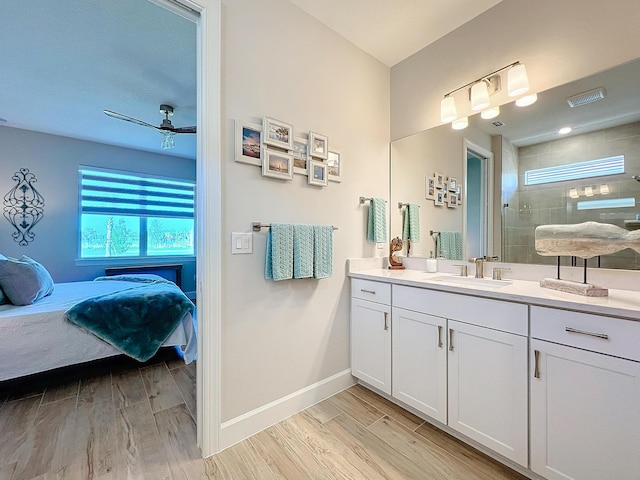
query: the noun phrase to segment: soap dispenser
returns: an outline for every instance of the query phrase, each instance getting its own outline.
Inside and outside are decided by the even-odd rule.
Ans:
[[[437,272],[437,260],[433,255],[433,251],[430,251],[430,256],[426,261],[426,272],[430,273],[434,273]]]

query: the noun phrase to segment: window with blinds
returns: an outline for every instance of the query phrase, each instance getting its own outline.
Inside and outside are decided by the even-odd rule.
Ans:
[[[81,222],[80,235],[80,258],[173,256],[180,255],[194,255],[194,223],[195,183],[189,181],[100,169],[80,168],[79,173],[80,211]]]

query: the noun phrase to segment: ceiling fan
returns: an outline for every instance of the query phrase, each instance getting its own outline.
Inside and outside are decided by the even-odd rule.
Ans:
[[[173,115],[174,109],[171,105],[165,104],[160,104],[160,113],[164,113],[165,117],[160,126],[156,126],[135,118],[108,110],[102,110],[105,114],[111,117],[144,126],[154,128],[164,135],[161,144],[161,148],[166,149],[174,148],[175,146],[174,134],[183,133],[196,134],[196,126],[182,127],[174,127],[169,119],[169,115]]]

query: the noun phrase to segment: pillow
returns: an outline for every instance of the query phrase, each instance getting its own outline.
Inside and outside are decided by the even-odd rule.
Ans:
[[[9,301],[15,305],[28,305],[52,293],[54,288],[53,280],[50,274],[43,265],[24,255],[20,259],[8,258],[0,255],[0,287],[4,292]]]
[[[4,293],[4,291],[0,288],[0,305],[5,304],[10,302]]]

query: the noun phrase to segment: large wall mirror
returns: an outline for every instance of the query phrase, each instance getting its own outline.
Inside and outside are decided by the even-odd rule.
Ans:
[[[517,263],[554,264],[556,257],[542,257],[534,251],[535,226],[547,224],[572,224],[591,221],[613,224],[631,230],[640,228],[640,182],[632,177],[640,172],[640,58],[580,80],[539,93],[537,102],[527,107],[517,107],[513,103],[502,106],[498,118],[483,121],[478,114],[471,117],[467,129],[456,131],[446,124],[391,143],[391,237],[402,236],[404,203],[420,205],[420,241],[411,245],[411,256],[437,255],[435,232],[462,233],[463,258],[481,255],[497,255],[501,261]],[[428,198],[428,178],[437,173],[456,180],[461,192],[458,205],[443,204]],[[589,261],[589,267],[640,269],[640,254],[629,249]],[[559,133],[562,127],[571,127],[570,133]],[[572,258],[563,258],[564,264],[571,264]]]

